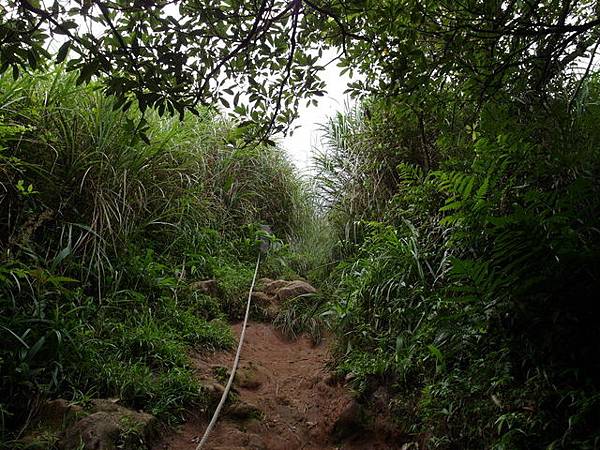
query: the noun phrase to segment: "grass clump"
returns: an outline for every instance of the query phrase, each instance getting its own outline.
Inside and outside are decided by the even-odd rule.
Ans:
[[[326,319],[326,303],[321,294],[305,294],[285,301],[273,322],[275,327],[279,329],[288,339],[295,339],[304,333],[308,334],[315,345],[320,343],[323,338],[328,325]]]

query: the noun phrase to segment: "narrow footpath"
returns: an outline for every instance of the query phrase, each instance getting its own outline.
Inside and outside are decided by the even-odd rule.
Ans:
[[[251,322],[248,326],[238,371],[229,404],[212,433],[205,448],[213,450],[254,449],[277,450],[310,449],[384,449],[395,448],[387,443],[379,443],[375,436],[343,428],[356,426],[354,415],[355,403],[348,389],[341,383],[335,383],[326,368],[329,357],[327,340],[314,347],[308,338],[303,337],[295,341],[290,341],[281,336],[270,324]],[[155,446],[153,450],[194,450],[208,423],[207,414],[191,419],[178,428],[173,434]],[[214,382],[215,376],[226,378],[234,357],[234,351],[194,357],[195,369],[199,378],[219,395],[222,385]],[[239,339],[241,323],[231,327]]]

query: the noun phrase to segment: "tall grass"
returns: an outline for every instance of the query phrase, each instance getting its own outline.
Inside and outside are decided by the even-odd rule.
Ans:
[[[239,147],[230,141],[233,126],[206,109],[181,121],[148,112],[144,116],[133,106],[126,112],[114,109],[114,101],[93,84],[78,87],[75,74],[67,74],[59,67],[49,72],[24,76],[15,81],[5,76],[0,79],[0,324],[0,410],[1,438],[9,443],[41,398],[60,395],[80,401],[93,396],[117,396],[126,404],[149,410],[167,420],[179,420],[187,404],[207,402],[190,369],[186,352],[193,348],[203,351],[230,346],[232,339],[224,320],[228,313],[235,315],[237,301],[246,287],[256,249],[254,229],[266,222],[285,243],[298,234],[312,213],[303,185],[280,150],[268,146]],[[194,281],[217,277],[221,290],[215,298],[200,293],[193,288]],[[266,271],[289,270],[284,247],[265,263]],[[150,141],[146,143],[136,131],[143,128]]]
[[[13,142],[11,155],[27,163],[37,171],[30,176],[48,187],[30,199],[38,205],[42,204],[64,223],[57,232],[63,238],[69,235],[86,261],[94,261],[98,268],[108,263],[107,251],[116,249],[139,234],[182,228],[194,231],[206,227],[233,234],[245,224],[263,221],[272,225],[279,235],[291,233],[295,225],[299,185],[281,152],[274,148],[260,147],[235,148],[225,142],[230,125],[217,119],[207,110],[199,117],[189,116],[181,124],[175,119],[160,119],[150,114],[149,145],[144,144],[134,133],[140,114],[112,111],[113,101],[94,88],[75,86],[76,76],[58,70],[51,74],[21,78],[16,84],[4,79],[3,95],[0,110],[5,118],[29,128]],[[4,207],[13,211],[19,196],[3,200]],[[11,226],[9,240],[19,240],[20,226]],[[85,226],[67,233],[66,227]]]

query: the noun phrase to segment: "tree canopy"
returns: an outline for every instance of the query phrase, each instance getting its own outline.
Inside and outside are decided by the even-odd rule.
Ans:
[[[80,71],[80,83],[101,75],[107,92],[119,97],[118,105],[127,108],[135,98],[143,111],[148,106],[173,114],[195,109],[200,104],[222,103],[242,119],[260,124],[265,132],[286,130],[303,98],[312,101],[325,92],[320,76],[323,51],[329,47],[339,48],[339,64],[348,71],[359,70],[364,76],[350,88],[354,94],[378,92],[386,95],[435,88],[450,82],[460,83],[466,92],[484,98],[500,91],[543,93],[556,78],[567,73],[576,59],[594,52],[600,39],[600,8],[595,0],[551,0],[547,1],[415,0],[223,0],[218,2],[197,0],[5,0],[0,6],[0,71],[12,70],[15,77],[53,57],[58,63],[68,58],[67,69]],[[48,53],[48,40],[58,36],[55,55]]]
[[[361,91],[368,86],[386,94],[411,91],[423,88],[427,90],[448,83],[463,85],[466,91],[484,99],[499,91],[524,93],[531,90],[542,95],[556,78],[568,73],[576,59],[594,54],[600,39],[600,7],[597,1],[576,1],[554,0],[547,1],[453,0],[430,1],[413,0],[386,2],[368,2],[362,13],[347,18],[349,29],[361,30],[362,41],[351,41],[351,56],[343,62],[348,67],[356,67],[367,76],[366,82],[356,84]]]

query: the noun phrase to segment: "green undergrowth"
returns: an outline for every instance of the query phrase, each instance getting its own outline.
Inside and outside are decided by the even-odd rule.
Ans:
[[[278,239],[273,239],[272,251],[262,264],[260,276],[293,276],[306,263],[291,258],[291,243],[313,216],[308,190],[276,147],[237,145],[233,126],[206,110],[180,121],[148,111],[143,115],[134,105],[126,112],[114,110],[114,102],[93,85],[77,86],[76,76],[57,68],[50,72],[23,76],[15,82],[7,76],[0,78],[0,353],[0,440],[6,448],[13,448],[17,434],[44,398],[62,397],[81,404],[94,397],[118,398],[123,405],[148,411],[169,423],[178,422],[190,407],[201,409],[207,405],[208,397],[192,374],[190,354],[229,348],[235,343],[227,321],[239,318],[252,277],[258,246],[256,236],[261,224],[269,224]],[[216,279],[216,288],[204,289],[200,281]]]
[[[487,103],[480,111],[459,100],[460,86],[449,85],[434,97],[422,99],[416,112],[411,98],[372,100],[350,113],[333,118],[328,127],[329,148],[317,161],[329,218],[336,231],[340,252],[336,267],[325,281],[332,293],[322,315],[330,319],[337,336],[336,369],[341,376],[351,374],[353,388],[367,404],[376,390],[383,388],[391,395],[388,407],[399,426],[419,448],[459,449],[596,449],[600,442],[599,328],[597,297],[600,281],[600,168],[598,132],[600,85],[597,73],[586,82],[573,107],[570,86],[558,87],[551,97],[539,102],[502,98]]]
[[[279,329],[287,338],[293,340],[305,333],[309,336],[314,344],[319,344],[323,338],[324,334],[327,330],[329,325],[326,319],[326,303],[325,298],[321,292],[316,294],[306,294],[288,300],[282,304],[279,312],[273,322],[275,327]]]

